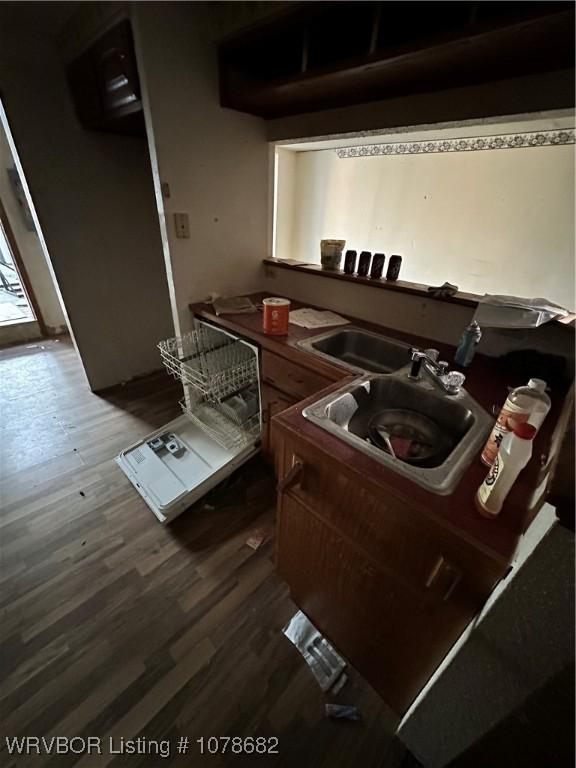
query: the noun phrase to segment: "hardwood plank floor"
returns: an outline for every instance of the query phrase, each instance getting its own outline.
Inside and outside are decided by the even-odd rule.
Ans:
[[[272,541],[255,551],[245,544],[251,530],[262,525],[274,527],[274,480],[268,468],[257,458],[168,527],[160,526],[112,459],[134,440],[178,415],[179,386],[161,374],[131,383],[103,396],[90,393],[71,342],[64,339],[0,350],[0,395],[2,403],[0,553],[0,642],[2,735],[14,736],[84,736],[171,739],[173,751],[180,734],[191,737],[188,756],[89,755],[11,756],[2,742],[0,756],[3,766],[119,765],[300,766],[349,766],[397,768],[405,757],[405,750],[392,735],[395,721],[376,694],[355,675],[336,699],[360,707],[362,723],[331,722],[324,717],[325,699],[304,662],[280,631],[296,610],[272,563]],[[196,738],[212,736],[276,736],[279,741],[279,755],[199,755]]]

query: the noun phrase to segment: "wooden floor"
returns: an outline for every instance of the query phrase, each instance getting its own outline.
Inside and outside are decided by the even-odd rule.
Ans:
[[[93,756],[9,757],[2,742],[2,766],[79,765],[202,765],[394,768],[410,758],[392,734],[395,721],[372,690],[356,678],[344,688],[336,700],[360,707],[362,723],[332,722],[324,718],[325,699],[302,658],[280,631],[296,610],[274,569],[272,542],[255,551],[244,543],[254,527],[274,524],[274,481],[258,458],[169,527],[161,527],[113,461],[114,456],[131,442],[177,415],[178,387],[162,375],[124,386],[103,397],[89,391],[73,347],[66,339],[0,350],[0,383],[2,403],[0,552],[1,612],[0,639],[2,736],[84,736],[171,739],[172,755],[168,760],[152,756]],[[212,736],[278,736],[279,756],[199,755],[196,738]],[[190,736],[188,756],[174,756],[177,736]]]

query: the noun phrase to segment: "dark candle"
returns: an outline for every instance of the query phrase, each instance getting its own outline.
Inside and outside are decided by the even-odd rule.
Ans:
[[[345,255],[344,266],[344,273],[346,274],[353,275],[356,270],[356,266],[357,252],[354,250],[348,250]]]
[[[382,253],[375,253],[373,257],[372,264],[370,272],[370,279],[380,279],[382,276],[384,267],[385,259],[385,255]]]
[[[389,260],[388,267],[386,275],[386,279],[392,281],[397,280],[399,276],[402,259],[401,255],[392,255]]]
[[[367,251],[362,251],[360,254],[358,268],[358,276],[367,277],[369,272],[371,257],[371,253]]]

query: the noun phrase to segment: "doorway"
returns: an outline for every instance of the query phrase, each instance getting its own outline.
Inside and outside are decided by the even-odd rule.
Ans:
[[[29,323],[39,320],[34,310],[33,303],[28,294],[27,285],[27,277],[23,277],[19,263],[20,259],[16,244],[6,216],[3,204],[0,201],[0,326]]]
[[[64,309],[57,289],[24,174],[3,106],[0,100],[0,346],[15,344],[63,334],[68,330]]]

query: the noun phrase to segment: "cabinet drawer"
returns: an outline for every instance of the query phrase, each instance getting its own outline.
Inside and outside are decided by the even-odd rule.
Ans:
[[[448,599],[459,602],[473,615],[475,609],[479,609],[499,578],[502,568],[459,538],[442,529],[424,516],[408,507],[407,502],[393,494],[377,496],[346,473],[339,463],[326,460],[313,447],[303,443],[287,440],[279,480],[286,476],[296,462],[302,463],[302,469],[297,480],[286,489],[286,493],[305,506],[334,530],[363,550],[368,558],[427,600]]]
[[[268,351],[263,349],[262,356],[262,380],[292,397],[297,401],[304,399],[332,383],[330,379],[300,366]]]

